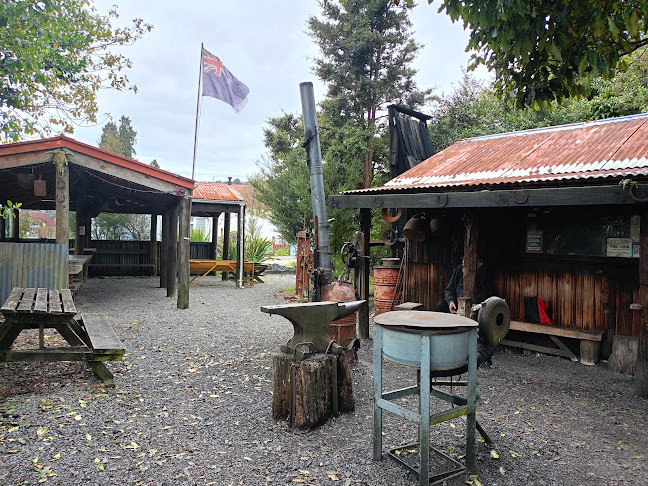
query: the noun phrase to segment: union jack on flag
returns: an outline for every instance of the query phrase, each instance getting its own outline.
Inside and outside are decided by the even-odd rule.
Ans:
[[[203,84],[202,95],[217,98],[227,103],[234,108],[237,113],[245,106],[249,92],[249,88],[235,77],[222,63],[219,58],[202,48],[202,78]]]

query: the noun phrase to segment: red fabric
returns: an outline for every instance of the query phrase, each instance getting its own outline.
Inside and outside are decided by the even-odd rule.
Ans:
[[[549,303],[545,303],[540,297],[537,298],[538,304],[538,311],[540,318],[540,320],[541,324],[548,325],[553,325],[552,320],[548,317],[547,312],[546,312],[549,306]]]

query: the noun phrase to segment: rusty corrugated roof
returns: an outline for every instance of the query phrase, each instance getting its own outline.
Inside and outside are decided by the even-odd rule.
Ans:
[[[349,193],[447,187],[473,186],[518,183],[539,183],[598,178],[616,178],[648,175],[648,113],[625,117],[492,135],[461,140],[390,181],[383,187],[353,191]]]
[[[246,201],[237,190],[231,185],[222,183],[206,182],[197,182],[193,192],[193,198],[198,199],[224,201]]]

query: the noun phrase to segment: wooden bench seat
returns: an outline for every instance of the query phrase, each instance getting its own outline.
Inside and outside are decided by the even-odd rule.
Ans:
[[[509,330],[546,335],[556,344],[556,347],[552,347],[512,340],[509,335],[506,339],[502,340],[501,344],[504,345],[526,349],[539,352],[563,356],[569,358],[573,361],[578,361],[579,357],[560,339],[563,338],[576,339],[580,341],[580,360],[583,364],[592,365],[596,364],[598,360],[600,345],[603,336],[603,332],[599,331],[586,331],[578,329],[564,328],[554,325],[552,326],[511,320]]]
[[[88,336],[93,354],[91,359],[88,360],[88,364],[93,371],[107,384],[112,384],[113,379],[113,375],[104,364],[103,361],[111,360],[118,361],[122,360],[125,350],[119,338],[110,324],[104,316],[100,314],[90,313],[82,313],[81,318],[85,330]]]
[[[89,313],[82,313],[81,318],[85,329],[90,340],[92,350],[96,353],[115,356],[114,360],[121,360],[125,351],[122,343],[112,327],[105,317],[101,314]]]

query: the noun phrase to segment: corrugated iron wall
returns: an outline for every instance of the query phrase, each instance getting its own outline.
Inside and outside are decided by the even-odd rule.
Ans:
[[[4,302],[10,293],[13,287],[44,287],[56,289],[68,288],[68,252],[67,245],[61,244],[21,243],[12,243],[2,242],[0,246],[0,302]]]

